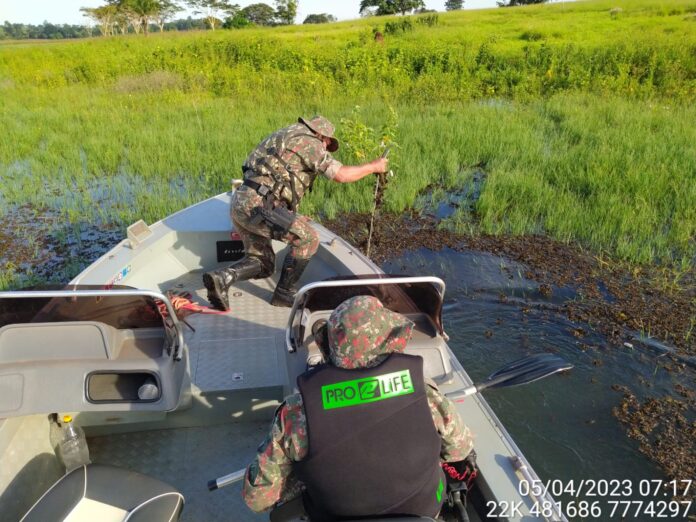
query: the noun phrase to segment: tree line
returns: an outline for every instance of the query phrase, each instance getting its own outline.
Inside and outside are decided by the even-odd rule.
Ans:
[[[274,6],[263,3],[254,3],[243,8],[226,0],[107,0],[104,5],[94,8],[83,7],[79,10],[95,25],[91,26],[64,24],[52,24],[48,22],[38,25],[5,22],[0,28],[0,39],[48,39],[81,38],[99,35],[110,36],[119,34],[138,33],[148,34],[151,30],[168,31],[175,30],[179,31],[223,28],[228,29],[238,29],[251,26],[273,26],[294,24],[298,8],[298,0],[274,0]],[[360,0],[360,16],[375,16],[432,12],[425,7],[424,0]],[[327,13],[309,14],[302,23],[311,24],[336,22],[336,17]],[[502,7],[541,3],[549,0],[503,0],[496,3]],[[449,11],[463,9],[464,0],[447,0],[444,7]],[[176,15],[186,8],[191,9],[198,18],[191,17],[175,19]]]
[[[99,33],[94,29],[83,25],[61,24],[52,24],[48,22],[39,25],[5,22],[0,27],[0,40],[41,39],[52,39],[83,38],[91,36]]]
[[[298,0],[275,0],[275,8],[263,3],[252,4],[244,8],[227,0],[183,0],[183,4],[172,0],[107,0],[105,5],[94,8],[81,7],[81,12],[97,26],[101,34],[107,36],[129,32],[146,34],[154,27],[163,32],[178,13],[187,7],[202,19],[210,30],[223,26],[230,28],[239,28],[254,24],[259,25],[282,25],[293,24],[297,13]]]
[[[425,13],[434,11],[426,9],[424,0],[361,0],[360,7],[360,14],[364,16],[405,15],[415,13]],[[499,7],[506,7],[545,3],[549,0],[504,0],[496,2]],[[445,7],[446,11],[461,10],[464,6],[464,0],[446,0]]]

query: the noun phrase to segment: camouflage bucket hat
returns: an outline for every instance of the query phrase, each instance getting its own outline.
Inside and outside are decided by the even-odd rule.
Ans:
[[[332,364],[338,367],[349,369],[368,367],[378,356],[393,352],[403,352],[412,333],[413,323],[404,316],[386,309],[377,298],[369,296],[358,296],[346,300],[333,311],[328,322],[329,357]]]
[[[298,122],[303,124],[316,133],[320,135],[331,139],[331,144],[326,148],[331,152],[335,152],[339,147],[339,142],[334,136],[335,129],[333,125],[329,120],[322,116],[316,116],[309,121],[301,117],[298,118]]]

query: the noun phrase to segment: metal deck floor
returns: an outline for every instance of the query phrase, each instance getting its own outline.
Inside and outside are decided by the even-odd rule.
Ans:
[[[254,456],[258,444],[263,440],[270,423],[232,423],[223,425],[148,431],[89,438],[90,455],[93,462],[113,465],[137,471],[159,479],[179,489],[186,498],[181,520],[185,522],[239,522],[268,520],[268,514],[255,514],[247,508],[242,499],[240,483],[212,492],[207,489],[208,480],[230,473],[246,466]]]
[[[272,278],[262,280],[246,281],[236,284],[230,291],[231,311],[223,315],[195,314],[187,318],[187,322],[194,328],[195,332],[185,327],[185,337],[189,352],[192,382],[200,393],[229,390],[236,390],[286,385],[287,380],[284,362],[284,333],[290,309],[270,306],[269,302],[275,285]],[[202,272],[192,272],[168,285],[163,291],[171,289],[190,292],[197,303],[207,305],[206,292],[201,283]]]

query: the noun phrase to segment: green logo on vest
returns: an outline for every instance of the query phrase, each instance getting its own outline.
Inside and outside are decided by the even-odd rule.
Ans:
[[[444,483],[441,478],[440,480],[436,492],[436,497],[438,502],[442,502],[442,494],[444,490]]]
[[[409,370],[401,371],[378,376],[346,381],[324,386],[321,388],[323,406],[326,410],[346,407],[384,400],[411,393],[415,391]]]

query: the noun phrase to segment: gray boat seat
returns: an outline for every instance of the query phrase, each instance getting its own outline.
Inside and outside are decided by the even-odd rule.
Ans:
[[[110,466],[91,464],[77,468],[60,479],[38,500],[20,522],[166,522],[178,520],[184,503],[183,495],[168,484],[142,474]]]

